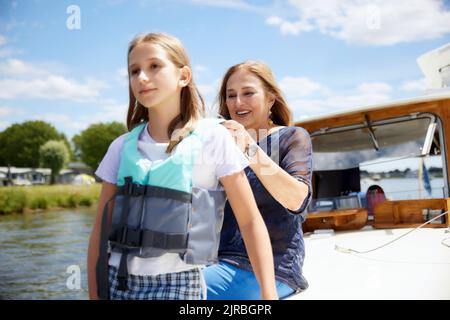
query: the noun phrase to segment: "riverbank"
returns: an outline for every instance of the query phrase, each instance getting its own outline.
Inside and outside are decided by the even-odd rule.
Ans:
[[[33,211],[48,210],[66,208],[89,207],[97,203],[102,185],[97,183],[92,185],[55,185],[33,186],[0,187],[0,214],[5,214],[22,213],[26,211]]]

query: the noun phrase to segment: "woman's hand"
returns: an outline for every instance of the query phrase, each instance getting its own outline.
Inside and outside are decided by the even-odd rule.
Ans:
[[[248,133],[244,126],[236,121],[232,120],[228,120],[221,123],[228,129],[228,130],[234,139],[235,139],[236,143],[241,151],[244,152],[247,146],[254,141],[253,137]]]

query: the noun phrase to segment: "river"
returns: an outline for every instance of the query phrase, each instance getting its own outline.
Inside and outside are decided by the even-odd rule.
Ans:
[[[5,216],[0,216],[0,299],[88,299],[87,284],[86,259],[87,247],[92,225],[95,215],[95,209],[53,211],[19,215]]]

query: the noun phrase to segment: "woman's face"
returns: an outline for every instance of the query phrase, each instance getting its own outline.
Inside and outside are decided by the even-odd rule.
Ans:
[[[174,65],[165,51],[159,45],[144,42],[137,45],[129,54],[129,71],[131,88],[134,95],[141,105],[147,108],[163,105],[167,107],[175,102],[181,89],[180,85],[181,69]]]
[[[269,127],[268,123],[270,108],[273,103],[273,99],[268,98],[262,81],[255,75],[250,72],[242,70],[239,70],[231,75],[228,80],[226,86],[226,104],[230,115],[232,119],[242,124],[247,129],[252,129],[256,130],[261,129],[266,129]]]

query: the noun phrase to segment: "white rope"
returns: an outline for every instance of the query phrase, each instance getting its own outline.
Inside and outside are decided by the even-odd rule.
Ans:
[[[435,220],[448,213],[450,211],[447,211],[427,221],[421,225],[415,228],[396,238],[382,245],[372,249],[364,251],[360,251],[335,245],[335,250],[344,253],[352,253],[365,254],[382,248],[396,241],[415,231],[420,228],[421,228],[427,224],[428,224]],[[441,243],[446,246],[450,247],[450,245],[446,244],[444,241],[450,238],[445,238],[447,239],[443,239]]]

